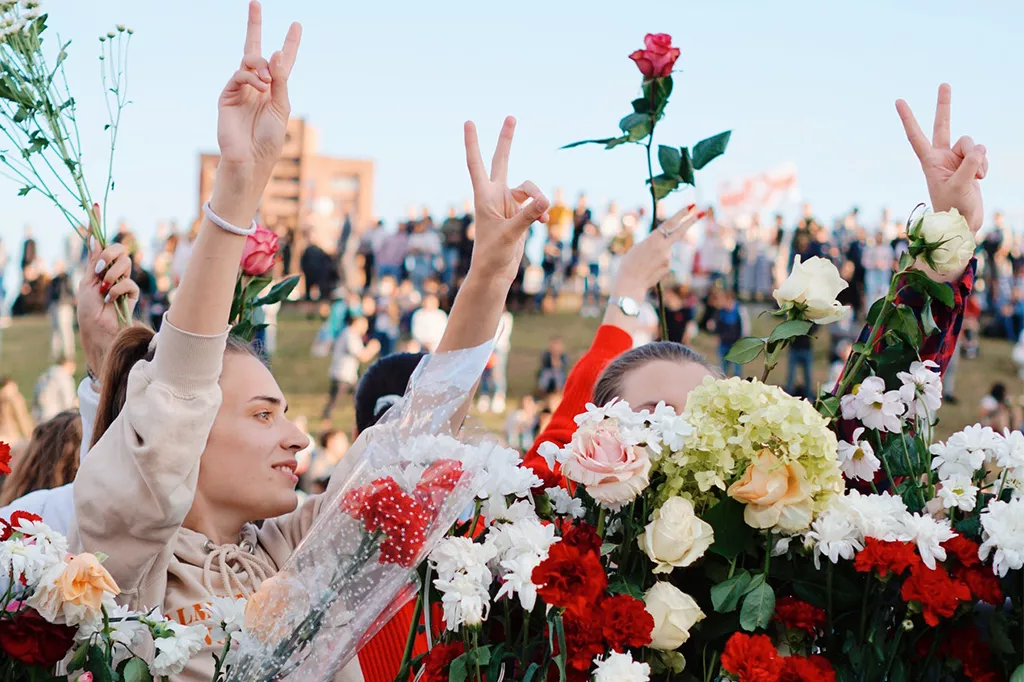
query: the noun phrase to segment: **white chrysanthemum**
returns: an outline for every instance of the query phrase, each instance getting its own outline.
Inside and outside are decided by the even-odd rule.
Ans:
[[[442,594],[442,604],[445,622],[447,629],[454,632],[464,625],[472,627],[480,625],[488,616],[490,605],[490,599],[488,590],[486,586],[464,574],[459,573],[446,580],[436,579],[433,584]]]
[[[870,429],[879,431],[900,432],[902,428],[902,418],[907,409],[898,391],[885,391],[885,381],[879,377],[873,376],[864,379],[852,392],[841,399],[841,406],[844,419],[857,419]]]
[[[495,495],[503,496],[512,495],[522,498],[530,496],[530,491],[543,483],[530,468],[522,466],[522,459],[519,453],[508,448],[496,448],[488,451],[483,465],[483,469],[474,483],[477,489],[476,497],[486,499]]]
[[[903,542],[909,541],[910,537],[904,522],[909,513],[902,499],[889,493],[862,495],[859,491],[849,490],[846,495],[836,500],[834,507],[835,512],[849,517],[857,529],[859,539],[870,538],[892,542],[896,541]]]
[[[937,492],[944,508],[948,509],[955,508],[965,512],[973,511],[977,503],[977,496],[979,489],[973,482],[971,478],[960,476],[955,476],[941,482],[940,486]]]
[[[556,487],[544,489],[548,497],[556,514],[563,516],[569,516],[575,519],[581,518],[586,514],[582,501],[570,495],[568,491],[561,487]]]
[[[853,434],[853,442],[839,441],[838,452],[840,467],[844,475],[849,479],[858,479],[866,481],[873,481],[875,474],[881,465],[870,444],[865,440],[859,440],[864,431],[864,427],[858,427]]]
[[[488,532],[487,543],[494,548],[498,560],[499,574],[502,584],[495,599],[505,596],[519,595],[521,605],[527,611],[531,611],[536,604],[537,587],[532,581],[532,571],[547,557],[550,546],[559,540],[552,524],[542,524],[538,518],[534,517],[515,523],[492,526]]]
[[[676,413],[674,409],[663,402],[659,402],[654,411],[648,419],[651,429],[662,446],[673,451],[681,450],[684,446],[686,439],[690,437],[694,431],[693,427],[683,416]]]
[[[981,521],[983,532],[983,541],[979,550],[979,556],[984,562],[994,550],[993,572],[1003,578],[1010,570],[1020,570],[1024,565],[1024,498],[1016,498],[1009,502],[995,500],[991,501],[981,515]]]
[[[896,375],[902,383],[899,393],[902,400],[907,406],[907,418],[927,418],[933,422],[942,400],[942,385],[941,376],[937,371],[939,366],[931,360],[926,360],[922,362],[916,361],[911,364],[908,372],[900,372]]]
[[[226,637],[239,631],[244,626],[244,613],[247,602],[246,598],[214,597],[212,601],[204,607],[205,613],[209,616],[211,637],[215,643],[223,641]]]
[[[490,571],[487,565],[497,555],[497,550],[492,543],[475,543],[470,538],[460,537],[449,537],[440,541],[433,551],[429,554],[429,559],[441,579],[446,580],[459,573],[467,575],[476,580],[485,584],[489,584],[491,577]]]
[[[492,523],[501,521],[506,522],[516,522],[528,518],[536,517],[536,512],[531,499],[518,500],[509,506],[506,497],[493,495],[482,502],[481,511],[483,517]]]
[[[995,460],[1007,447],[1005,439],[990,428],[976,424],[967,427],[949,437],[945,443],[935,443],[929,448],[933,456],[932,468],[938,471],[939,479],[943,480],[957,476],[972,477],[981,468],[986,460]]]
[[[811,530],[806,534],[806,538],[814,544],[814,562],[816,567],[820,569],[820,560],[822,556],[828,557],[831,562],[835,564],[841,559],[852,560],[856,552],[864,548],[859,537],[860,533],[850,517],[839,510],[831,510],[819,516],[812,523]]]
[[[0,575],[13,577],[15,584],[19,583],[31,588],[41,581],[43,577],[51,568],[56,567],[58,575],[63,569],[64,563],[61,555],[57,555],[52,549],[52,545],[44,541],[37,542],[23,538],[18,540],[12,539],[0,543]]]
[[[1024,471],[1024,434],[1020,431],[1011,431],[1005,428],[1001,445],[994,453],[994,463],[999,467],[1016,471]]]
[[[606,658],[596,657],[594,661],[595,666],[594,682],[649,682],[651,670],[649,664],[635,661],[630,653],[624,653],[610,652]]]
[[[200,624],[188,626],[184,626],[168,620],[164,625],[174,633],[174,637],[163,637],[154,639],[156,654],[150,666],[150,672],[155,677],[167,677],[179,674],[187,664],[190,659],[204,647],[208,631],[205,625]]]
[[[904,524],[911,541],[916,544],[923,563],[930,569],[935,569],[937,561],[944,561],[947,553],[941,544],[956,536],[952,529],[948,520],[938,520],[929,515],[912,514],[904,518]]]

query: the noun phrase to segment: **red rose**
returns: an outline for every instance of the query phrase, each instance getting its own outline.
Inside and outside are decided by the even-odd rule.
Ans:
[[[630,57],[637,65],[646,80],[669,76],[677,59],[680,55],[680,50],[672,46],[672,37],[667,34],[647,34],[644,39],[645,49],[633,52]]]
[[[533,583],[539,586],[537,593],[547,604],[571,609],[586,610],[598,601],[607,586],[607,578],[598,554],[590,551],[583,551],[563,541],[552,545],[547,558],[534,569],[531,576]]]
[[[448,667],[454,659],[464,653],[465,649],[463,642],[455,642],[447,644],[436,644],[425,657],[424,662],[422,682],[448,682],[449,676]]]
[[[778,654],[769,637],[765,635],[750,635],[737,631],[727,642],[721,657],[721,668],[737,677],[740,682],[777,682],[783,667],[783,660]]]
[[[11,472],[10,464],[11,456],[11,448],[8,443],[0,441],[0,475],[9,475]]]
[[[878,540],[874,538],[867,538],[863,550],[859,552],[855,558],[854,565],[855,569],[860,572],[868,572],[875,570],[880,578],[885,578],[890,574],[901,575],[907,570],[920,564],[921,560],[915,549],[914,544],[906,542],[891,542]]]
[[[773,619],[781,623],[786,630],[801,630],[812,636],[820,632],[827,622],[827,617],[825,611],[806,602],[790,597],[785,597],[777,601]]]
[[[980,565],[981,561],[979,557],[979,544],[961,535],[957,535],[953,538],[943,543],[942,547],[955,556],[960,563],[965,567],[970,567]]]
[[[604,598],[598,606],[599,615],[594,619],[602,624],[602,633],[609,649],[620,653],[629,648],[639,648],[650,644],[655,623],[650,613],[646,610],[644,602],[628,595],[618,595]]]
[[[568,666],[575,671],[584,672],[589,671],[595,657],[606,653],[600,621],[600,616],[593,608],[576,611],[567,611],[563,617],[563,627],[566,645]]]
[[[910,575],[901,587],[901,596],[905,602],[916,602],[920,604],[925,622],[932,627],[937,626],[941,618],[948,618],[952,616],[961,602],[965,602],[971,599],[970,589],[962,582],[951,579],[945,568],[940,564],[934,570],[920,564],[911,568]]]
[[[0,648],[13,659],[28,665],[34,665],[50,668],[63,659],[73,644],[77,628],[48,623],[36,610],[30,609],[21,613],[12,620],[0,620]]]
[[[813,655],[809,657],[797,656],[790,656],[782,659],[783,663],[783,668],[778,680],[782,682],[836,682],[836,675],[830,662],[821,655]]]
[[[241,266],[244,274],[251,276],[264,275],[273,267],[279,247],[279,238],[275,233],[259,224],[255,233],[247,236],[241,259]]]
[[[461,463],[455,460],[443,459],[435,462],[425,470],[412,494],[431,516],[436,514],[448,493],[453,490],[461,478],[463,471]]]
[[[578,548],[582,552],[594,552],[600,557],[601,539],[597,534],[594,528],[584,523],[580,523],[569,527],[563,532],[562,543]]]

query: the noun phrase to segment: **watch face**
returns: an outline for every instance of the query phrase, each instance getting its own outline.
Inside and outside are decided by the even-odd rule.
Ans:
[[[633,298],[622,298],[619,303],[620,307],[624,314],[633,317],[639,315],[640,309],[638,304]]]

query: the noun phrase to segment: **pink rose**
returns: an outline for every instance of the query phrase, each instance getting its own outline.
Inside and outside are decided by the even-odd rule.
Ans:
[[[562,465],[562,473],[570,480],[583,485],[588,493],[602,506],[615,510],[632,500],[648,486],[651,464],[645,447],[624,445],[616,434],[600,426],[593,434],[584,437],[582,442],[575,443],[571,454]]]
[[[93,682],[93,674],[90,672],[86,672],[77,678],[77,682]]]
[[[274,265],[279,247],[279,238],[275,233],[259,224],[255,233],[247,237],[241,260],[242,269],[245,274],[251,276],[258,276],[267,273]]]
[[[680,50],[672,46],[672,37],[667,34],[647,34],[644,40],[646,49],[634,51],[629,57],[635,61],[646,81],[670,75],[674,65],[680,54]]]

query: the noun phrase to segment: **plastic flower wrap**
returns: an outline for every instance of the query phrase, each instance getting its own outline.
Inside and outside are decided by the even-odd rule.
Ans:
[[[745,521],[754,528],[773,528],[790,533],[801,532],[809,526],[814,513],[824,510],[833,496],[842,492],[844,485],[837,457],[837,440],[826,419],[819,415],[809,402],[788,395],[781,388],[735,378],[707,381],[690,394],[683,417],[694,430],[679,449],[665,449],[655,456],[654,465],[665,477],[656,495],[660,502],[677,495],[690,499],[700,512],[726,495],[745,504]]]
[[[501,448],[485,438],[483,430],[461,428],[465,407],[491,353],[490,343],[477,348],[430,356],[423,361],[410,383],[408,394],[388,411],[379,424],[362,434],[333,475],[343,482],[282,570],[248,600],[243,636],[239,638],[227,680],[328,680],[356,654],[359,644],[380,624],[379,617],[406,589],[417,566],[474,499],[487,475],[486,467],[492,455],[501,460]]]

